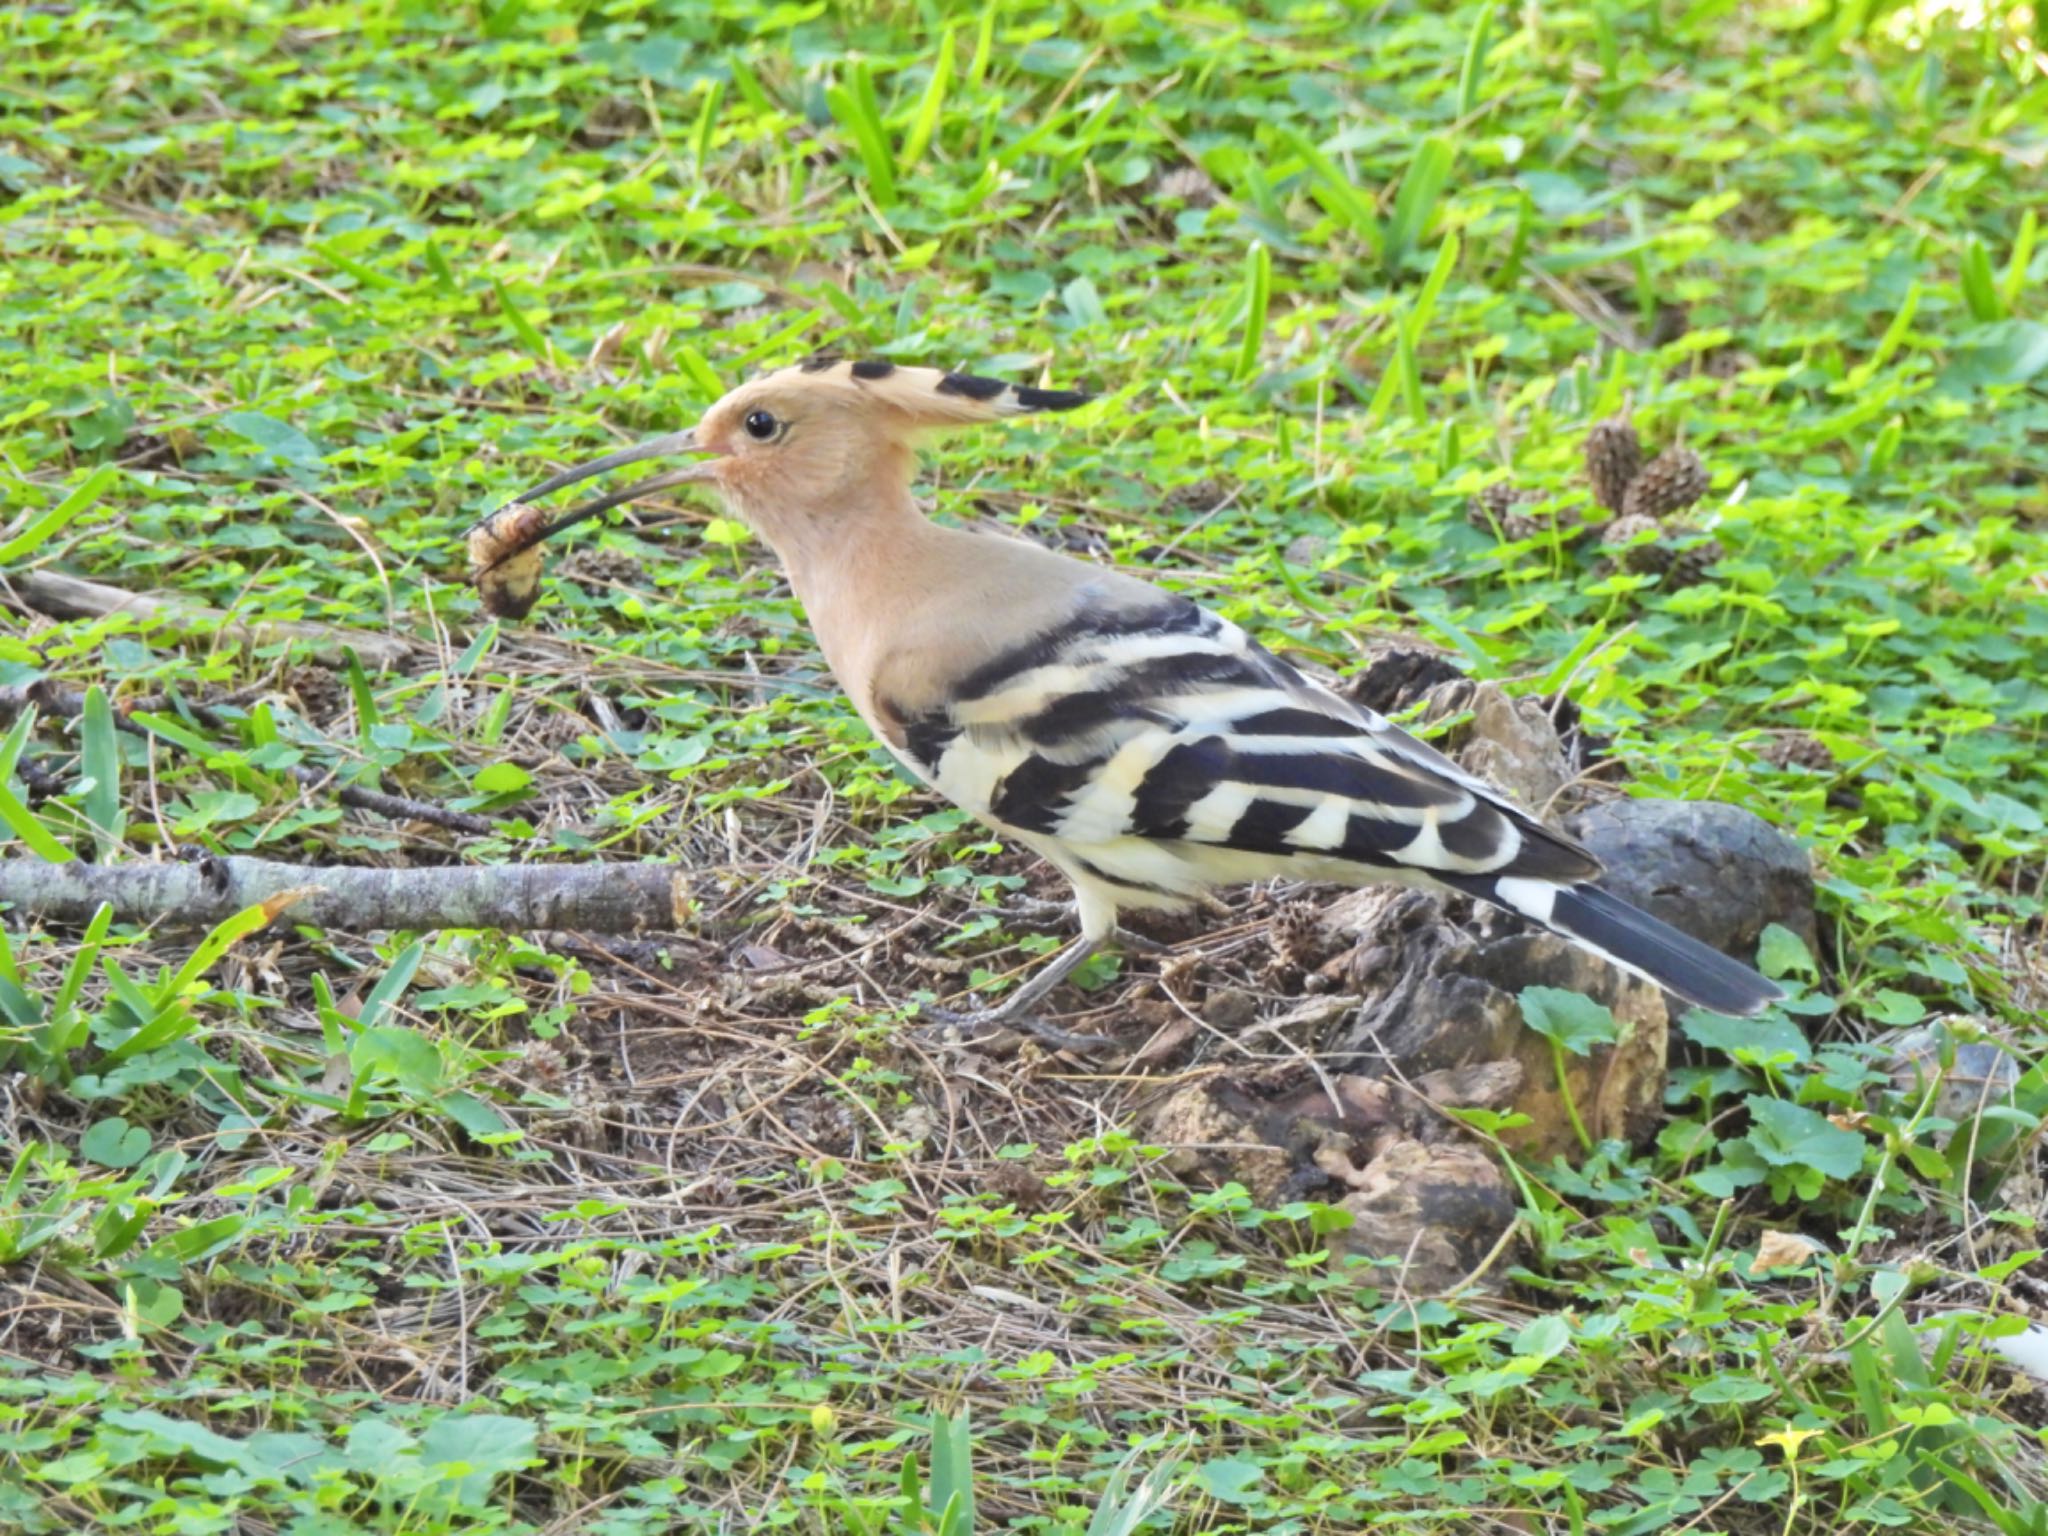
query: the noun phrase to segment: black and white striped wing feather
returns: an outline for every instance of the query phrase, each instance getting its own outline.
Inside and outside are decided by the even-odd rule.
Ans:
[[[1083,616],[993,660],[956,684],[944,709],[907,733],[919,767],[943,793],[1005,827],[1050,842],[1086,863],[1092,875],[1125,888],[1133,905],[1229,881],[1289,873],[1321,878],[1418,879],[1510,874],[1557,881],[1586,880],[1599,872],[1595,861],[1427,745],[1307,680],[1228,621],[1174,598],[1150,609]]]
[[[1427,885],[1483,898],[1521,914],[1709,1007],[1748,1013],[1777,992],[1759,975],[1591,886],[1601,870],[1593,856],[1424,743],[1303,677],[1236,627],[1184,599],[1162,598],[1150,605],[1083,612],[956,680],[944,705],[902,722],[900,738],[917,771],[949,798],[1015,834],[1061,866],[1096,907],[1179,905],[1203,888],[1275,876]]]

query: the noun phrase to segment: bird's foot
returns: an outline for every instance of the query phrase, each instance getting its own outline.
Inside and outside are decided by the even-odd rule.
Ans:
[[[920,1017],[930,1022],[916,1031],[918,1038],[934,1045],[950,1047],[1004,1047],[1028,1038],[1052,1049],[1082,1052],[1094,1052],[1115,1047],[1119,1043],[1111,1038],[1063,1029],[1024,1010],[1012,1011],[1004,1007],[959,1012],[927,1005],[920,1010]]]
[[[1174,945],[1151,938],[1121,925],[1114,931],[1114,942],[1120,947],[1135,953],[1158,957],[1172,955],[1178,952]]]

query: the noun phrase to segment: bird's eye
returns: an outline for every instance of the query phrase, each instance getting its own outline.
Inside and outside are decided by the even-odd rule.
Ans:
[[[754,410],[746,416],[743,423],[744,428],[749,435],[758,441],[767,441],[776,435],[779,425],[776,417],[766,410]]]

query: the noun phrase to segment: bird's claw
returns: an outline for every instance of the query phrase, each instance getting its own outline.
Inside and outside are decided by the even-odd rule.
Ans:
[[[1116,1047],[1117,1041],[1109,1037],[1070,1031],[1026,1013],[1011,1014],[1000,1008],[964,1012],[925,1006],[919,1015],[931,1022],[916,1033],[933,1044],[950,1047],[1002,1045],[1005,1035],[1030,1039],[1053,1049],[1088,1053]]]

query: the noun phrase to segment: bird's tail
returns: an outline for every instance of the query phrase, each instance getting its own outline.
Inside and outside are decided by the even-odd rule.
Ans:
[[[1484,876],[1457,882],[1474,894],[1530,919],[1565,938],[1699,1006],[1725,1015],[1748,1016],[1785,995],[1782,989],[1751,968],[1591,884],[1562,885],[1530,877]]]

